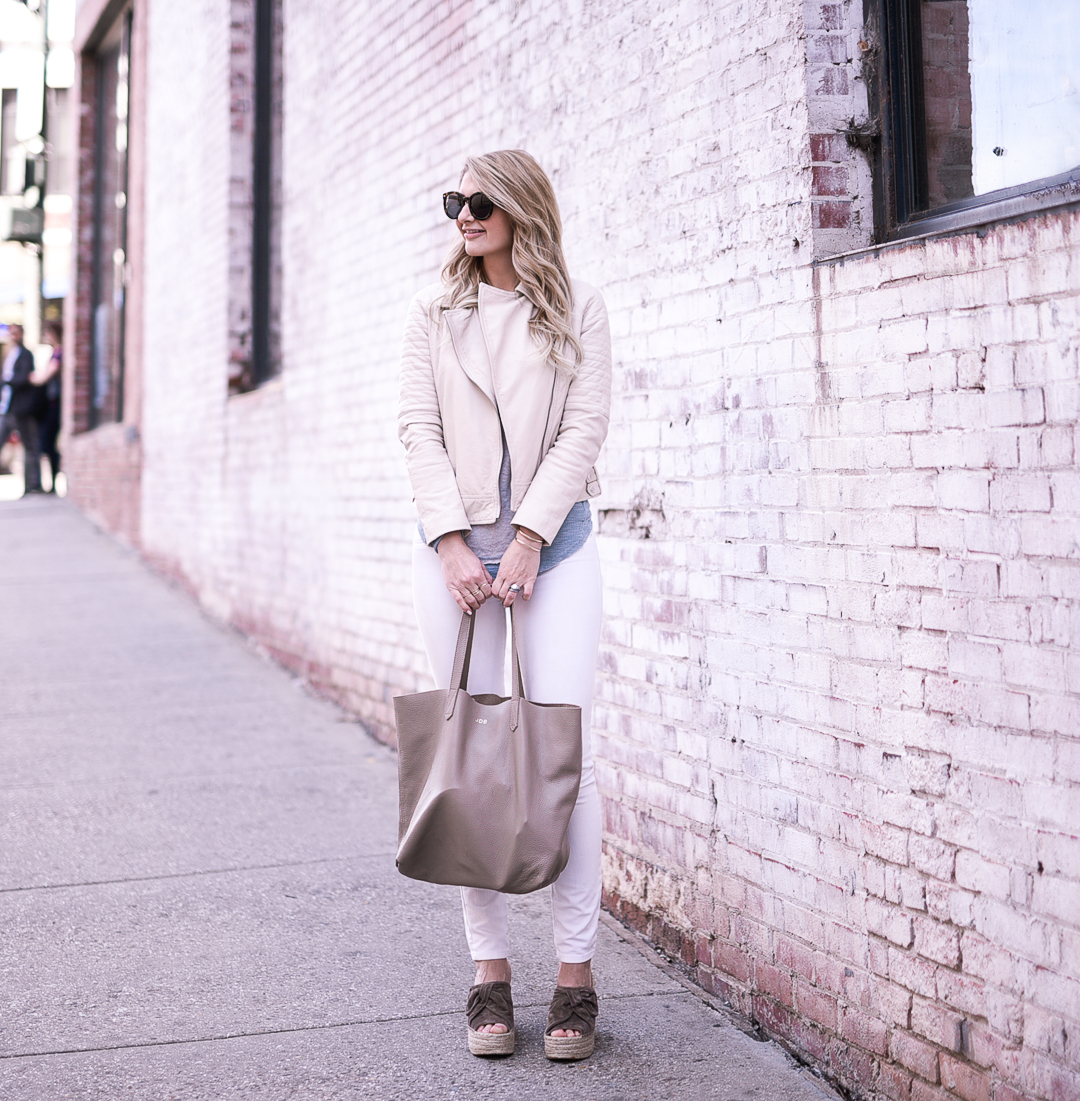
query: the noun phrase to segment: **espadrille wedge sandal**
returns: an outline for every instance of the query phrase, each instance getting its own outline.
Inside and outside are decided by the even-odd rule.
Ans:
[[[489,982],[472,986],[469,991],[467,1006],[469,1052],[481,1056],[508,1055],[514,1053],[516,1036],[511,989],[509,982]],[[503,1033],[487,1033],[478,1031],[482,1026],[491,1024],[504,1024],[509,1031]]]
[[[593,989],[585,987],[569,987],[557,986],[551,1004],[544,1038],[545,1054],[549,1060],[578,1060],[587,1058],[593,1054],[595,1043],[595,1022],[598,1011],[597,995]],[[579,1037],[556,1037],[550,1034],[556,1029],[581,1032]]]

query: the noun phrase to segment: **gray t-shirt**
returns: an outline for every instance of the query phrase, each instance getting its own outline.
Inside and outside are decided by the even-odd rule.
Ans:
[[[511,509],[511,463],[504,433],[502,439],[502,459],[499,478],[500,512],[495,524],[474,525],[464,538],[465,542],[495,578],[501,558],[515,538],[516,530],[512,525],[514,513]],[[573,505],[551,544],[542,547],[538,573],[543,573],[559,564],[583,546],[592,530],[591,510],[588,501],[580,501]],[[418,521],[418,529],[421,539],[428,542]],[[437,538],[432,546],[437,549],[439,540]]]
[[[494,524],[473,526],[464,538],[466,544],[486,566],[499,563],[503,555],[516,536],[516,532],[511,523],[514,514],[511,510],[511,464],[505,434],[502,435],[502,458],[499,479],[500,513]]]

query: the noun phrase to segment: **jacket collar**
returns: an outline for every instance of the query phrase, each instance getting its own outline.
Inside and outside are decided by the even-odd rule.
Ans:
[[[485,371],[482,359],[487,360],[487,350],[479,329],[476,309],[457,308],[443,311],[443,315],[456,357],[466,375],[494,404],[495,399],[490,368]],[[470,324],[475,318],[476,324]]]
[[[493,385],[493,367],[483,332],[479,305],[475,308],[459,308],[442,311],[456,356],[467,377],[497,406]],[[526,300],[535,307],[535,303],[524,284],[519,282],[512,293]],[[490,292],[497,294],[508,294],[488,284],[480,284],[478,295]]]
[[[535,308],[538,304],[528,289],[523,283],[519,282],[515,289],[516,293],[520,296],[526,298]]]
[[[527,300],[535,307],[537,303],[533,295],[529,290],[524,283],[519,281],[512,292],[507,292],[486,283],[480,283],[478,287],[478,295],[487,292],[491,292],[497,294],[504,294],[512,293]]]

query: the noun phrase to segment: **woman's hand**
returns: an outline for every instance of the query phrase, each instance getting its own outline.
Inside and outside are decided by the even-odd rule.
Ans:
[[[527,601],[531,598],[538,571],[540,560],[540,552],[524,545],[515,538],[501,558],[498,573],[491,590],[493,596],[500,600],[509,608],[518,594]],[[533,540],[539,540],[539,536],[525,529],[521,529],[526,536]],[[520,593],[510,591],[510,585],[521,585]]]
[[[439,542],[438,550],[444,581],[448,590],[463,611],[470,614],[481,606],[492,594],[492,581],[491,576],[475,554],[465,543],[461,533],[456,531],[444,535]]]

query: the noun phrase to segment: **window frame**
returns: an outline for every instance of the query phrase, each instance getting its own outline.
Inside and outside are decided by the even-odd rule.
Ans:
[[[878,122],[873,158],[875,243],[976,228],[995,222],[1013,220],[1043,211],[1080,207],[1080,166],[1054,176],[1034,180],[928,209],[928,194],[921,30],[921,6],[924,0],[865,0],[865,13],[868,30],[878,45],[875,64],[870,65],[867,84],[871,116]]]

